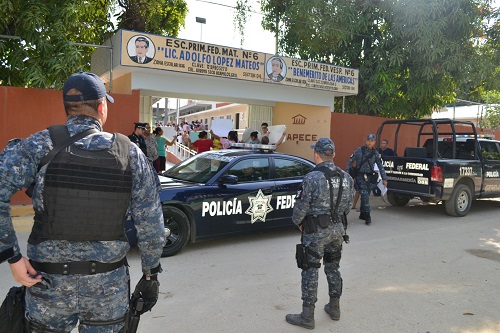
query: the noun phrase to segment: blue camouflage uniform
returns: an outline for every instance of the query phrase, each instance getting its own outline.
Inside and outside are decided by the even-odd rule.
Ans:
[[[78,320],[94,322],[107,321],[123,317],[128,307],[129,291],[129,279],[127,267],[123,266],[112,271],[90,275],[72,275],[42,274],[51,282],[48,289],[33,287],[27,288],[26,299],[26,315],[30,321],[56,332],[69,332],[74,328]],[[44,211],[43,195],[44,179],[47,164],[37,173],[38,166],[43,157],[54,147],[48,130],[43,130],[7,147],[2,154],[0,168],[0,252],[13,248],[13,256],[19,256],[20,250],[10,215],[10,199],[14,193],[36,181],[32,199],[35,211]],[[133,220],[139,236],[138,245],[141,254],[142,270],[144,274],[150,274],[151,270],[159,265],[162,250],[165,240],[162,212],[159,196],[160,185],[156,173],[137,145],[130,143],[129,163],[132,174],[132,186],[131,201],[127,212]],[[88,241],[82,242],[58,240],[47,240],[35,245],[28,244],[27,257],[34,261],[58,263],[64,262],[93,261],[105,263],[114,263],[124,258],[129,250],[129,244],[125,241]],[[102,128],[98,120],[91,117],[79,115],[68,117],[66,125],[71,136],[92,128],[97,129],[99,133],[92,134],[76,142],[76,147],[88,150],[108,149],[116,138],[113,134],[102,132]],[[80,323],[80,332],[90,333],[105,332],[118,332],[123,325],[123,321],[111,325],[91,326]]]
[[[342,291],[342,279],[339,270],[339,264],[341,257],[343,237],[345,232],[344,227],[337,216],[334,223],[330,223],[324,230],[318,226],[317,232],[302,235],[302,243],[313,252],[317,254],[319,258],[309,255],[309,262],[319,264],[321,257],[324,257],[324,270],[327,277],[330,297],[340,298]],[[313,170],[304,177],[301,191],[298,195],[294,206],[292,220],[298,227],[308,215],[316,215],[331,214],[331,205],[329,184],[323,172]],[[311,267],[302,271],[302,298],[304,306],[314,306],[317,300],[318,274],[318,268]],[[352,179],[346,172],[340,171],[344,173],[342,196],[338,209],[338,215],[349,213],[355,192]],[[332,180],[334,197],[334,203],[336,203],[341,178],[335,177]],[[317,168],[324,166],[332,170],[337,170],[332,160],[317,164]]]
[[[362,214],[370,214],[371,208],[370,210],[369,198],[371,187],[370,179],[374,172],[374,165],[378,165],[379,172],[382,180],[387,180],[387,176],[383,167],[381,157],[378,151],[374,148],[370,150],[365,146],[357,148],[351,156],[347,164],[346,171],[354,168],[352,165],[355,160],[356,164],[356,170],[358,171],[355,180],[356,190],[360,192],[361,201],[360,210]],[[364,160],[365,162],[361,165]]]

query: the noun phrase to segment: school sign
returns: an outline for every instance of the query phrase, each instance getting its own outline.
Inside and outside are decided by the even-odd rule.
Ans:
[[[195,74],[280,85],[330,91],[344,95],[356,95],[358,91],[359,70],[323,63],[314,62],[275,55],[192,41],[125,30],[121,30],[121,46],[120,65]]]

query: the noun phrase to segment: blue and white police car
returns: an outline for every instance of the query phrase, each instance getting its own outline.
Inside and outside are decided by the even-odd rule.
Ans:
[[[170,168],[160,178],[162,186],[160,197],[162,203],[165,229],[167,240],[162,257],[171,256],[177,253],[189,242],[196,242],[226,236],[293,226],[291,217],[296,195],[304,175],[314,168],[314,163],[301,157],[273,152],[271,145],[256,145],[240,144],[235,144],[239,149],[214,150],[198,154]]]

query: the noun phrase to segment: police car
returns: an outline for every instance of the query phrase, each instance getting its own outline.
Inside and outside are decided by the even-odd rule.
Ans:
[[[234,144],[241,149],[214,150],[198,154],[170,168],[160,178],[162,186],[160,197],[163,207],[164,223],[167,240],[162,257],[171,256],[177,253],[189,242],[196,242],[220,237],[293,226],[291,217],[296,195],[304,175],[314,168],[315,164],[308,160],[296,156],[272,152],[273,145]]]

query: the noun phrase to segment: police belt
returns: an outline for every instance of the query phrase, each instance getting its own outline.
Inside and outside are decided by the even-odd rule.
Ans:
[[[316,222],[317,223],[319,223],[322,219],[326,219],[333,223],[334,224],[341,223],[341,221],[336,221],[332,218],[330,214],[320,214],[318,215],[307,215],[306,218]]]
[[[321,214],[319,215],[307,215],[302,223],[303,227],[304,233],[308,234],[317,232],[319,227],[323,229],[329,227],[327,226],[334,224],[342,222],[340,221],[336,221],[332,218],[330,214]]]
[[[38,271],[47,273],[48,274],[73,275],[78,274],[86,275],[90,275],[108,272],[116,269],[127,264],[126,258],[124,258],[119,261],[112,263],[105,263],[93,261],[70,262],[62,263],[43,263],[30,260],[31,265]]]

